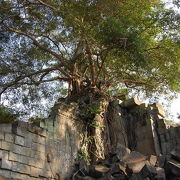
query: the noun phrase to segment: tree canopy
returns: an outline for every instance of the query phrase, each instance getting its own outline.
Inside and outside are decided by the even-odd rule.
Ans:
[[[146,0],[110,0],[36,0],[0,0],[0,50],[1,54],[0,61],[0,95],[4,94],[12,90],[17,89],[23,90],[26,97],[30,89],[34,91],[39,88],[50,97],[56,91],[60,91],[61,82],[68,82],[68,96],[79,94],[90,89],[97,89],[102,92],[107,92],[115,88],[124,87],[128,89],[139,89],[149,91],[156,91],[164,93],[168,90],[179,92],[179,60],[180,54],[179,37],[180,17],[178,13],[171,9],[165,9],[163,3],[158,0],[154,1]],[[40,94],[36,94],[38,99]]]

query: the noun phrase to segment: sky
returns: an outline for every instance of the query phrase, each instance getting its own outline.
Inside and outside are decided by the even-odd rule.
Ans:
[[[180,115],[180,93],[177,98],[174,100],[173,100],[171,105],[169,109],[174,117],[173,118],[173,119],[176,123],[180,123],[180,119],[177,118],[177,114],[179,113]],[[166,3],[166,7],[168,8],[172,8],[176,10],[176,11],[180,13],[180,9],[179,9],[172,4],[173,0],[162,0]],[[162,101],[163,103],[163,100]]]

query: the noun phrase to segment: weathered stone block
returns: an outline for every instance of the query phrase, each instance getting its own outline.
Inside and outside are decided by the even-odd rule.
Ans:
[[[2,158],[1,162],[1,166],[0,167],[3,169],[11,169],[12,167],[12,162],[4,158]]]
[[[12,124],[0,124],[0,126],[1,132],[12,133]]]
[[[40,173],[42,169],[37,168],[33,167],[31,167],[31,172],[30,170],[31,174],[30,172],[31,176],[35,177],[39,177]]]
[[[8,159],[8,151],[2,150],[0,150],[0,159],[5,158],[3,159]]]
[[[155,177],[156,180],[166,180],[166,177],[164,169],[162,168],[157,167],[156,169],[157,175]]]
[[[13,144],[5,141],[1,141],[1,149],[8,150],[10,150],[13,145]]]
[[[33,142],[45,145],[46,141],[46,138],[42,136],[34,134],[33,135]]]
[[[139,161],[137,162],[132,162],[127,164],[128,169],[129,169],[134,173],[139,173],[147,162],[148,161]]]
[[[0,175],[1,175],[6,178],[11,178],[11,171],[2,169],[0,169]]]
[[[29,160],[29,157],[28,157],[21,155],[10,152],[9,153],[9,160],[12,161],[19,162],[23,164],[28,164]]]
[[[19,180],[31,180],[30,176],[28,175],[23,174],[14,172],[11,172],[11,177],[15,179],[17,178]]]
[[[28,133],[25,137],[24,144],[25,147],[31,148],[33,140],[33,136],[32,138],[33,134],[32,133]]]
[[[0,130],[0,140],[4,140],[4,132],[1,132]]]
[[[150,154],[149,161],[152,166],[155,166],[157,162],[157,156],[151,155]]]
[[[124,159],[126,163],[137,162],[144,161],[148,158],[147,157],[140,153],[135,151],[132,151],[129,156],[128,156]]]
[[[12,162],[12,171],[19,172],[25,174],[29,174],[30,176],[30,166],[26,165],[16,162]]]
[[[17,135],[21,136],[25,136],[27,133],[27,129],[28,123],[26,122],[21,121],[17,121],[13,123],[12,128],[12,132]]]
[[[39,159],[30,158],[29,161],[29,165],[37,168],[43,168],[45,165],[45,161],[41,160],[43,161],[37,160]]]
[[[117,148],[115,153],[116,153],[120,160],[125,160],[126,159],[127,161],[130,154],[130,149],[126,148],[125,146],[119,145]]]
[[[45,145],[44,145],[37,143],[33,143],[32,145],[32,149],[36,151],[43,152],[45,152]]]
[[[166,156],[162,155],[164,156],[159,156],[157,160],[157,166],[158,166],[162,168],[164,167],[166,160]]]
[[[134,106],[136,106],[142,104],[142,102],[137,99],[133,98],[132,99],[128,99],[128,100],[122,102],[121,105],[121,106],[126,108],[130,108]]]
[[[14,144],[12,147],[11,151],[17,154],[20,154],[26,156],[30,156],[31,149],[29,148],[24,147]]]
[[[46,177],[47,178],[52,176],[52,172],[49,167],[50,166],[45,166],[45,168],[43,168],[40,172],[40,176],[42,177]]]
[[[13,143],[14,142],[14,138],[13,134],[7,133],[5,133],[5,141]]]
[[[146,165],[142,168],[141,173],[143,177],[143,178],[150,177],[152,180],[157,174],[157,172],[155,167],[148,165]]]
[[[18,136],[16,134],[15,139],[15,144],[19,145],[24,146],[25,142],[24,137]]]

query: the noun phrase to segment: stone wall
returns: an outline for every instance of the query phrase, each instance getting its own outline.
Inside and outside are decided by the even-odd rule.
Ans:
[[[22,122],[18,122],[11,124],[0,124],[0,175],[9,178],[14,178],[31,180],[48,179],[62,179],[70,176],[73,172],[78,156],[78,152],[85,144],[82,143],[86,134],[86,127],[83,122],[79,120],[78,115],[79,111],[77,103],[67,103],[60,101],[55,104],[51,114],[51,118],[37,126]],[[131,99],[123,102],[119,101],[106,102],[102,102],[100,108],[103,111],[95,116],[96,123],[94,138],[95,145],[93,154],[96,156],[96,160],[104,158],[108,153],[108,152],[116,149],[121,145],[140,152],[146,155],[161,155],[159,154],[168,155],[172,151],[174,147],[179,146],[180,127],[171,127],[167,128],[164,122],[164,113],[162,108],[159,104],[150,105],[146,105],[135,99]]]
[[[67,177],[72,173],[77,155],[79,143],[81,138],[80,133],[80,128],[76,122],[76,127],[74,124],[76,120],[73,115],[73,109],[61,104],[61,107],[59,107],[61,113],[57,113],[56,121],[49,120],[44,123],[41,123],[40,126],[32,125],[25,122],[18,122],[11,124],[0,124],[0,176],[11,178],[15,178],[24,180],[57,179],[63,179]]]

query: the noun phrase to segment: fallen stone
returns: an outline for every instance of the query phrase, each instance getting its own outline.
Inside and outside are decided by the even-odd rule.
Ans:
[[[147,157],[140,153],[136,151],[133,151],[123,160],[127,163],[134,163],[144,161],[148,158]]]
[[[114,176],[113,174],[113,179],[118,180],[127,180],[129,178],[125,175],[121,174],[115,174]]]
[[[166,180],[166,177],[164,169],[162,168],[157,167],[156,169],[157,175],[155,177],[156,180]]]
[[[147,162],[148,161],[137,161],[139,162],[128,163],[127,165],[127,169],[126,170],[127,174],[131,174],[131,170],[133,174],[134,173],[139,173],[145,165]]]
[[[150,155],[149,159],[148,159],[151,165],[154,166],[156,165],[157,161],[157,156],[151,155]]]
[[[94,165],[90,167],[89,170],[89,176],[93,177],[94,178],[99,178],[103,177],[106,173],[110,171],[111,170],[107,167],[102,165]]]
[[[141,175],[140,173],[133,173],[129,179],[130,180],[144,180]]]
[[[87,176],[84,177],[79,175],[76,175],[74,179],[77,180],[96,180],[94,178]]]
[[[149,177],[150,179],[154,179],[154,178],[157,174],[156,168],[152,166],[148,165],[146,165],[142,168],[141,173],[141,174],[143,178]]]
[[[142,102],[137,99],[133,98],[127,100],[122,102],[121,105],[121,106],[126,108],[130,108],[134,106],[136,106],[142,104]]]
[[[116,153],[117,159],[122,160],[123,160],[123,161],[129,157],[131,151],[129,151],[131,150],[121,145],[120,144],[116,150]]]
[[[167,162],[166,169],[167,174],[171,174],[169,175],[173,174],[172,175],[177,177],[180,178],[180,163],[174,160],[170,160]]]
[[[180,162],[180,147],[178,147],[174,149],[171,151],[171,154],[172,158]]]
[[[98,178],[98,180],[114,180],[114,178],[110,173],[106,173],[102,178]]]
[[[112,166],[111,170],[111,174],[114,176],[116,174],[122,174],[126,175],[126,164],[122,162],[121,163],[117,163]]]
[[[166,158],[164,155],[162,155],[158,157],[157,160],[157,166],[163,168],[165,166]]]

